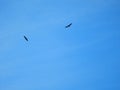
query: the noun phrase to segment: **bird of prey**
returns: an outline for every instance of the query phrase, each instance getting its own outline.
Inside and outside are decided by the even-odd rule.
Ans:
[[[25,35],[24,38],[27,42],[28,40],[28,39]]]
[[[64,27],[67,28],[68,28],[73,24],[71,23],[66,26]]]

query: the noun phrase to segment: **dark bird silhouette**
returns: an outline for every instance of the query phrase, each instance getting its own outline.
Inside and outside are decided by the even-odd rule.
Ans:
[[[66,26],[64,27],[67,28],[68,28],[73,24],[71,23]]]
[[[27,42],[28,40],[28,39],[25,35],[24,38]]]

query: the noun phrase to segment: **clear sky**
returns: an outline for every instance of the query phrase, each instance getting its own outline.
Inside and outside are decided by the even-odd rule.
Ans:
[[[120,0],[0,0],[0,90],[120,90]],[[65,26],[71,22],[74,24],[69,28],[65,29]],[[23,37],[25,35],[28,37],[29,41],[25,41]]]

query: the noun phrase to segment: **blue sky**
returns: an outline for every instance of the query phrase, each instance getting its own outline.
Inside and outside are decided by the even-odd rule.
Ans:
[[[120,5],[120,0],[57,0],[0,0],[0,90],[120,90]],[[71,22],[74,24],[69,28],[65,30],[65,26]],[[30,42],[26,42],[23,37],[23,34],[27,36]]]

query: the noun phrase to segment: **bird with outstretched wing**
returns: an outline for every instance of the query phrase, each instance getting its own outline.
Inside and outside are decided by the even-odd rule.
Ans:
[[[24,38],[27,42],[28,40],[28,39],[25,35]]]
[[[67,28],[68,28],[73,24],[71,23],[66,26],[64,27]]]

